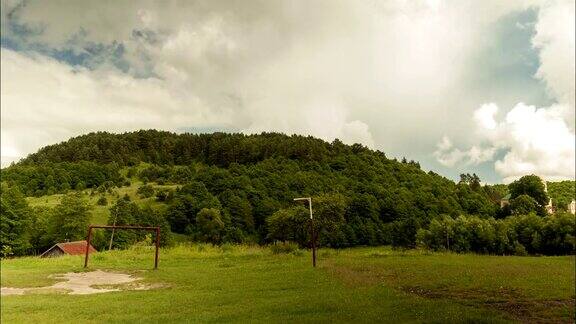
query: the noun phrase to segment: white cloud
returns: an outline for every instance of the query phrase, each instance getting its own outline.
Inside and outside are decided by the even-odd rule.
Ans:
[[[575,18],[573,1],[550,1],[541,6],[535,28],[536,32],[532,40],[533,44],[539,51],[540,65],[536,74],[547,86],[551,96],[557,101],[551,106],[538,108],[520,102],[506,113],[505,118],[498,123],[495,117],[500,108],[494,103],[482,104],[472,115],[476,125],[476,140],[482,143],[483,150],[475,145],[468,151],[462,151],[452,145],[449,138],[443,138],[439,144],[435,156],[441,164],[452,166],[459,164],[472,164],[493,159],[497,151],[503,152],[503,157],[494,162],[495,171],[508,183],[526,174],[535,173],[549,180],[566,179],[574,179],[576,166],[575,153],[574,113],[575,91]]]
[[[434,153],[434,155],[441,164],[446,166],[451,167],[459,163],[465,158],[465,154],[460,150],[456,148],[453,148],[453,145],[449,137],[445,136],[441,139],[443,140],[437,144],[437,149]]]
[[[537,109],[533,106],[527,106],[521,103],[514,107],[507,115],[505,120],[499,127],[499,135],[493,145],[509,149],[504,158],[495,162],[495,170],[503,176],[505,181],[510,181],[528,173],[536,173],[548,179],[574,179],[576,162],[575,157],[575,135],[561,115],[562,106],[555,106]]]
[[[496,149],[492,147],[486,147],[472,146],[469,150],[463,151],[453,146],[453,144],[448,136],[444,136],[441,141],[437,144],[437,148],[434,155],[439,163],[448,167],[453,167],[459,164],[470,165],[476,165],[493,159]]]
[[[2,163],[9,162],[14,159],[16,154],[23,155],[34,151],[43,145],[59,142],[73,136],[91,131],[104,130],[120,132],[143,128],[176,129],[183,125],[196,125],[201,126],[226,125],[231,123],[231,116],[207,109],[200,100],[192,95],[184,95],[172,93],[162,80],[152,78],[144,79],[135,79],[117,71],[74,69],[69,66],[44,57],[28,56],[2,48],[1,55],[2,60],[1,71],[2,84],[0,93],[2,110]],[[4,154],[11,151],[11,155]]]
[[[106,64],[76,69],[48,58],[2,50],[2,79],[11,81],[2,83],[2,149],[25,155],[40,147],[92,130],[124,131],[141,128],[179,129],[189,127],[228,127],[246,132],[275,131],[313,135],[329,140],[337,137],[348,143],[359,142],[394,155],[428,155],[441,133],[460,132],[478,102],[470,92],[482,92],[465,81],[478,69],[471,58],[492,42],[488,27],[503,16],[528,8],[539,1],[356,1],[261,1],[241,2],[219,1],[115,1],[113,5],[102,1],[31,1],[12,14],[12,19],[37,32],[22,42],[52,49],[66,49],[78,54],[87,52],[86,45],[121,45],[129,68],[125,74],[112,66],[110,53],[103,53]],[[496,149],[482,144],[460,152],[449,143],[452,149],[440,147],[436,155],[444,165],[476,165],[494,157]],[[557,11],[550,10],[551,14],[541,13],[539,35],[534,42],[543,53],[550,47],[552,53],[561,49],[562,38],[555,37],[553,21]],[[555,67],[545,68],[543,63],[539,74],[555,92],[565,93],[562,76]],[[498,130],[496,105],[488,105],[475,117],[485,129]],[[2,16],[3,36],[19,38]],[[5,7],[17,8],[15,3]]]
[[[498,106],[493,103],[483,105],[478,109],[474,112],[474,118],[479,125],[484,128],[489,129],[494,129],[496,126],[495,116],[498,111]]]
[[[574,179],[576,162],[575,157],[575,135],[565,120],[562,113],[566,109],[561,105],[554,105],[550,107],[538,108],[520,103],[507,113],[501,122],[487,123],[481,118],[477,119],[477,129],[482,135],[483,147],[474,145],[467,152],[455,148],[448,137],[444,137],[438,146],[435,156],[441,164],[452,167],[458,164],[475,164],[492,160],[498,150],[504,152],[503,157],[495,161],[495,169],[503,178],[505,182],[509,182],[527,174],[535,173],[549,180],[566,179]],[[482,106],[476,111],[475,116],[498,110],[496,106],[491,104]]]
[[[568,104],[574,107],[575,101],[575,80],[576,76],[575,65],[575,41],[576,37],[575,32],[576,28],[575,23],[575,2],[571,0],[561,0],[559,1],[551,1],[540,8],[539,12],[538,21],[536,25],[536,34],[533,40],[534,46],[539,49],[539,54],[541,63],[537,73],[537,77],[541,78],[547,85],[551,93],[559,102]],[[573,111],[571,115],[573,123]]]

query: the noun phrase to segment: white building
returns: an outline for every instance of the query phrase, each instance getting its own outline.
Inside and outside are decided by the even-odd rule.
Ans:
[[[552,204],[552,198],[549,198],[549,200],[548,204],[544,206],[544,207],[548,214],[553,214],[554,212],[554,208]],[[542,178],[541,177],[543,184],[544,182],[544,190],[546,194],[548,193],[547,190],[547,182]]]

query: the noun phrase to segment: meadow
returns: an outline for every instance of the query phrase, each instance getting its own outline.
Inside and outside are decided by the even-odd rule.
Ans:
[[[158,289],[139,291],[124,290],[117,292],[89,295],[35,294],[2,297],[1,318],[3,323],[51,322],[55,323],[102,322],[407,322],[481,322],[488,323],[511,322],[574,322],[574,276],[575,256],[544,257],[488,256],[484,255],[441,253],[416,250],[399,251],[385,247],[336,250],[324,249],[319,250],[318,267],[312,269],[309,251],[299,250],[278,255],[266,247],[239,245],[180,244],[174,247],[162,249],[160,255],[160,268],[153,271],[153,251],[148,247],[136,247],[128,250],[101,252],[91,257],[89,271],[97,269],[132,274],[142,278],[145,283],[160,285]],[[51,259],[28,257],[1,260],[1,287],[38,287],[52,284],[55,280],[47,277],[51,274],[84,271],[82,256],[68,256]]]

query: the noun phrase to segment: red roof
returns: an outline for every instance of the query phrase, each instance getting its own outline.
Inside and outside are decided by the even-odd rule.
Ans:
[[[61,250],[66,254],[73,255],[81,255],[86,253],[86,246],[87,242],[84,240],[80,241],[79,241],[60,243],[56,244],[51,248],[43,254],[43,255],[47,253],[49,251],[57,247]],[[92,253],[97,252],[91,244],[89,248],[89,253]]]
[[[85,254],[86,250],[86,246],[87,242],[85,240],[81,241],[78,241],[62,243],[55,244],[63,251],[68,254],[73,255]],[[93,246],[90,245],[89,249],[89,253],[91,253],[96,252],[96,251]]]

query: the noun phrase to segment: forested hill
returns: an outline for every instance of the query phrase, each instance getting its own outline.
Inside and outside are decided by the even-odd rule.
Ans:
[[[2,172],[3,181],[20,187],[26,195],[39,195],[63,192],[70,189],[96,188],[108,181],[120,186],[125,181],[118,171],[123,167],[136,166],[143,162],[154,165],[138,174],[143,180],[182,184],[197,181],[202,182],[212,194],[219,195],[228,190],[239,191],[241,196],[269,198],[278,206],[283,206],[296,196],[340,192],[353,199],[360,199],[368,215],[386,221],[415,216],[421,218],[442,214],[456,215],[463,213],[494,216],[496,199],[489,201],[490,194],[478,185],[474,189],[465,184],[458,186],[453,182],[432,172],[427,173],[421,170],[417,162],[388,159],[383,152],[371,150],[359,144],[346,145],[337,140],[330,143],[312,137],[290,136],[274,133],[251,135],[218,133],[210,134],[177,134],[152,130],[119,134],[112,134],[104,132],[92,133],[74,138],[62,143],[45,147]]]
[[[159,164],[185,165],[196,162],[225,167],[233,163],[245,164],[256,163],[269,158],[283,158],[304,161],[328,162],[340,156],[363,153],[382,161],[387,161],[383,153],[370,150],[358,144],[344,145],[339,140],[329,143],[312,137],[292,136],[276,133],[263,133],[259,135],[230,134],[224,133],[202,134],[181,134],[152,130],[143,130],[135,132],[120,134],[112,134],[104,132],[93,133],[73,138],[63,143],[47,146],[23,160],[20,164],[36,164],[46,162],[71,162],[88,161],[100,163],[116,162],[120,166],[136,164],[140,162]]]
[[[519,247],[516,236],[502,238],[502,245],[478,243],[476,236],[489,235],[475,232],[481,229],[500,228],[494,219],[536,212],[542,214],[540,200],[547,201],[546,195],[527,197],[521,189],[513,195],[512,208],[500,209],[499,203],[506,190],[500,186],[481,186],[477,175],[462,174],[458,184],[432,172],[423,172],[417,162],[387,158],[383,152],[371,150],[359,144],[346,145],[337,140],[331,143],[310,137],[265,133],[257,135],[215,133],[211,134],[178,134],[150,130],[120,134],[92,133],[44,148],[2,171],[3,192],[2,209],[21,229],[7,229],[15,239],[0,244],[10,246],[14,253],[29,253],[31,245],[37,252],[58,241],[80,239],[85,235],[86,218],[82,201],[89,196],[101,206],[111,203],[108,213],[120,224],[153,224],[169,227],[172,232],[186,234],[196,240],[215,242],[250,242],[295,241],[305,245],[307,241],[307,209],[293,201],[294,197],[313,196],[315,211],[321,233],[321,245],[334,247],[389,244],[400,246],[415,246],[417,233],[421,233],[421,241],[433,247],[436,241],[426,238],[438,228],[440,242],[444,242],[446,235],[440,232],[448,226],[439,225],[438,220],[457,219],[463,231],[477,234],[465,236],[458,250],[511,253]],[[52,195],[67,192],[56,209],[30,211],[20,197]],[[531,247],[531,236],[523,244],[530,253],[559,253],[571,247]],[[75,231],[68,229],[62,233],[56,224],[74,222],[84,218]],[[542,192],[543,186],[538,177],[530,176],[525,179]],[[524,219],[511,217],[505,221],[521,229]],[[138,197],[120,197],[119,193],[137,191]],[[136,237],[119,242],[135,242]],[[50,216],[44,220],[35,214]],[[23,244],[16,244],[17,239],[24,239]],[[530,215],[525,221],[534,222]]]

